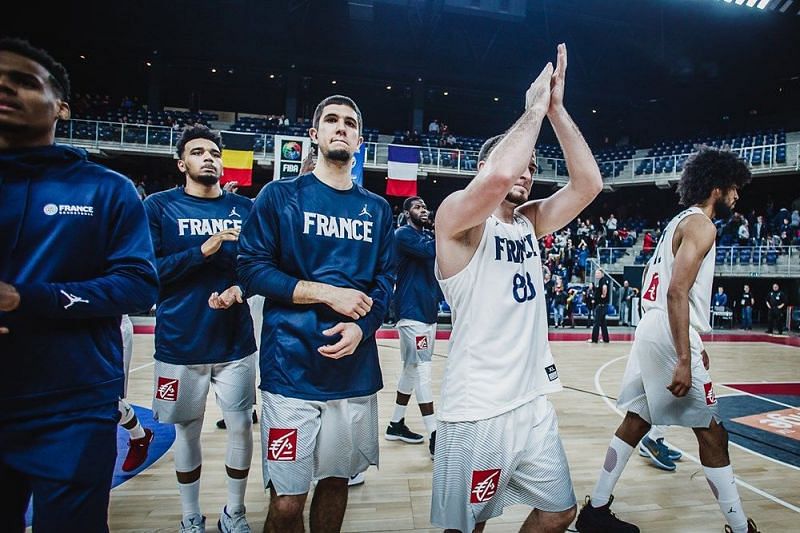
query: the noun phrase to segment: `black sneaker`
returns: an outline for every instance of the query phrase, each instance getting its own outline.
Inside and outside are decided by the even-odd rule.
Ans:
[[[429,440],[429,448],[431,459],[433,460],[435,453],[435,449],[436,431],[435,431],[431,433]]]
[[[748,518],[747,522],[748,528],[748,533],[760,533],[756,525],[752,519]],[[724,529],[725,533],[732,533],[732,528],[728,525],[726,524]]]
[[[586,496],[585,502],[578,516],[575,526],[578,532],[583,533],[639,533],[639,528],[632,524],[623,521],[619,519],[610,511],[610,507],[613,501],[613,494],[606,505],[596,508],[591,506],[591,500],[590,496]]]
[[[398,422],[390,422],[385,434],[385,438],[392,441],[396,440],[400,440],[407,443],[416,444],[423,443],[424,439],[423,435],[417,434],[411,431],[404,423],[404,417]]]

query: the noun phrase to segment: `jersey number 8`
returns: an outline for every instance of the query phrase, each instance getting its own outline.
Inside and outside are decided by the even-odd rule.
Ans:
[[[534,285],[529,273],[526,272],[524,277],[520,274],[515,274],[513,278],[513,296],[516,301],[520,303],[533,300],[536,295]]]

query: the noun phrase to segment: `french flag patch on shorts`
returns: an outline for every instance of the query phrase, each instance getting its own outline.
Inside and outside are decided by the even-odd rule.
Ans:
[[[491,469],[487,470],[473,470],[470,499],[470,503],[482,503],[488,501],[497,492],[501,471],[501,469]]]
[[[297,436],[297,429],[293,429],[269,428],[267,451],[267,460],[272,461],[296,461]]]
[[[179,381],[178,379],[158,376],[158,379],[155,394],[156,399],[175,402],[177,400]]]

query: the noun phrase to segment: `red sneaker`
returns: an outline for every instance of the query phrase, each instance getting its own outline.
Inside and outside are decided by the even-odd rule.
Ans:
[[[150,444],[154,437],[152,430],[145,428],[145,436],[138,439],[129,439],[129,450],[121,469],[125,472],[129,472],[138,468],[146,461]]]

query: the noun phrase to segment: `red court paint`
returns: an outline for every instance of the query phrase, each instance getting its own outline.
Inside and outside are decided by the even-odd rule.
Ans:
[[[800,396],[800,382],[778,383],[769,382],[767,383],[725,383],[725,386],[751,394],[762,395],[793,395]]]
[[[720,333],[715,332],[707,335],[702,335],[702,339],[707,342],[763,342],[789,346],[800,347],[800,337],[789,336],[779,337],[766,334],[744,334]],[[582,331],[549,331],[549,341],[570,342],[585,342],[592,336],[589,328]],[[377,339],[399,339],[398,331],[394,328],[378,330],[375,335]],[[610,333],[610,340],[617,342],[632,342],[634,337],[632,329],[630,332],[618,333]],[[153,334],[155,329],[154,325],[134,325],[134,334]],[[436,340],[450,340],[450,330],[438,330],[436,334]]]

